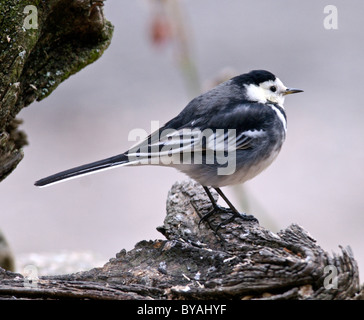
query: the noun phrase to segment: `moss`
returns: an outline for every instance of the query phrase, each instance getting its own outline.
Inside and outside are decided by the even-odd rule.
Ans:
[[[62,51],[61,55],[67,57],[67,63],[58,64],[57,59],[48,58],[53,61],[48,67],[45,76],[48,78],[43,87],[43,92],[36,100],[42,100],[48,96],[56,89],[59,84],[74,74],[78,72],[87,66],[100,58],[109,45],[113,30],[113,26],[108,22],[105,27],[107,34],[109,35],[103,43],[93,47],[76,49],[74,43],[64,43],[58,47],[57,53],[58,55]]]

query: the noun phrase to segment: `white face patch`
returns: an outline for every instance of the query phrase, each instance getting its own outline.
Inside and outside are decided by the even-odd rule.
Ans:
[[[245,85],[246,91],[246,95],[249,101],[255,101],[261,103],[266,103],[267,101],[266,97],[263,90],[260,86],[256,86],[255,84],[248,84],[250,85]]]
[[[276,78],[273,82],[273,80],[266,81],[262,83],[258,86],[254,84],[245,85],[246,89],[246,95],[249,101],[255,101],[261,103],[265,103],[269,102],[276,103],[283,108],[284,98],[284,92],[286,91],[287,87],[283,84],[279,78]]]

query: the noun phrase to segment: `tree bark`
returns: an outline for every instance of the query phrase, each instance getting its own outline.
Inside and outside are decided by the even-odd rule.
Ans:
[[[103,17],[102,1],[78,0],[0,0],[0,130],[0,181],[13,171],[23,157],[22,147],[27,144],[26,134],[18,130],[18,126],[21,122],[15,118],[19,111],[36,100],[40,101],[46,97],[63,81],[100,57],[111,41],[113,26]]]
[[[238,219],[222,227],[216,232],[212,230],[229,215],[216,215],[199,225],[200,217],[211,209],[211,205],[201,186],[194,182],[175,183],[170,191],[167,200],[167,214],[163,226],[157,228],[166,238],[165,240],[141,241],[130,251],[121,250],[118,254],[102,267],[79,273],[55,276],[43,276],[38,279],[0,270],[0,298],[35,299],[217,299],[225,298],[230,299],[363,299],[363,291],[360,292],[358,267],[350,247],[340,247],[341,252],[332,256],[325,252],[303,228],[294,224],[276,234],[264,228],[254,221],[242,221]]]

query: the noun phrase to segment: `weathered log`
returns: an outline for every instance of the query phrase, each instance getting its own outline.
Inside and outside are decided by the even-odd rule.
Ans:
[[[229,215],[216,215],[199,225],[200,217],[211,209],[211,205],[203,189],[196,182],[175,183],[170,191],[167,200],[167,214],[163,226],[157,228],[167,240],[141,241],[131,251],[122,250],[101,268],[96,268],[89,271],[57,276],[43,276],[38,279],[25,278],[22,275],[1,270],[0,275],[0,298],[35,299],[216,299],[224,298],[231,299],[363,299],[363,290],[360,294],[358,267],[350,247],[341,248],[340,254],[331,255],[324,251],[303,228],[295,224],[290,225],[287,229],[274,233],[264,228],[254,221],[242,221],[238,218],[233,222],[223,226],[216,232],[212,230]]]
[[[111,41],[113,26],[104,18],[101,6],[102,1],[79,0],[49,0],[45,1],[33,0],[0,0],[0,163],[0,181],[13,171],[23,157],[22,147],[27,144],[26,135],[17,129],[19,122],[15,118],[20,110],[36,100],[40,101],[46,97],[63,81],[100,57]]]

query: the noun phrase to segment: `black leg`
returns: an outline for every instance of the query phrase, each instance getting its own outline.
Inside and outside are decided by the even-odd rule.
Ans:
[[[235,218],[239,218],[246,221],[253,221],[258,222],[258,220],[253,216],[239,213],[239,212],[228,199],[220,189],[221,188],[214,188],[217,192],[223,199],[226,202],[230,209],[223,208],[218,205],[217,204],[211,193],[207,187],[203,185],[203,187],[211,202],[213,206],[213,209],[202,217],[199,222],[199,224],[216,213],[231,213],[232,215],[231,217],[221,222],[217,227],[215,231],[217,231],[220,227],[229,223],[235,220]]]
[[[211,193],[207,187],[203,186],[203,187],[211,202],[214,208],[218,207],[217,206],[216,202]]]
[[[213,209],[203,216],[202,217],[200,220],[198,225],[200,225],[202,221],[206,220],[207,219],[213,215],[215,213],[220,211],[220,207],[217,204],[211,193],[207,187],[203,186],[203,187],[211,202],[213,207]]]
[[[234,213],[239,213],[238,211],[227,198],[221,190],[220,188],[215,188],[215,189],[218,193],[228,205],[232,211],[236,212]]]

